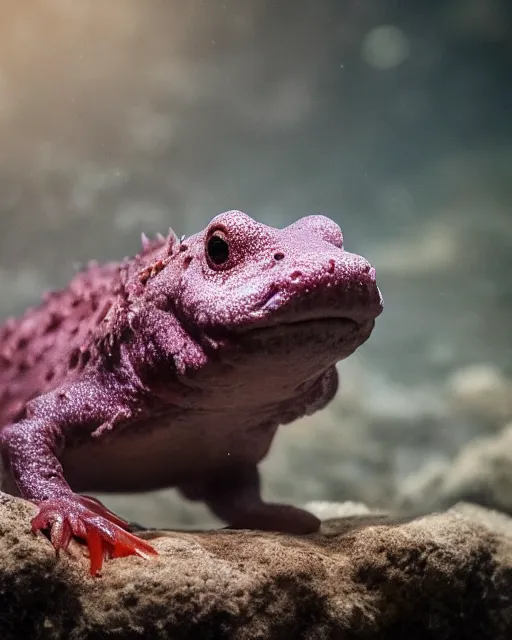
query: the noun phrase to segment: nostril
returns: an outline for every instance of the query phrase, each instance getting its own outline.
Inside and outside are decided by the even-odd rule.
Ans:
[[[296,270],[291,274],[290,279],[294,282],[298,281],[302,276],[302,272],[298,270]]]
[[[285,258],[284,253],[280,252],[276,252],[274,255],[274,260],[279,261]]]
[[[329,260],[328,273],[330,274],[334,273],[335,269],[335,260],[331,259]]]

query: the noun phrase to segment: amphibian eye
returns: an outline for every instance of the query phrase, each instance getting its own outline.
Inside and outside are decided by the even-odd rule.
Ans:
[[[207,256],[213,268],[225,266],[229,259],[230,253],[229,245],[225,235],[220,231],[215,231],[210,237],[207,242]]]

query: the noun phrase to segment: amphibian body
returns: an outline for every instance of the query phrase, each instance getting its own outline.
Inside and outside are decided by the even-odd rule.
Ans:
[[[156,553],[148,543],[129,532],[128,524],[83,492],[136,492],[174,486],[189,499],[202,500],[219,517],[233,527],[299,533],[316,532],[320,521],[307,511],[291,506],[261,501],[257,465],[266,456],[278,426],[323,408],[334,397],[338,382],[335,365],[367,340],[383,307],[373,268],[363,257],[344,251],[341,229],[325,216],[308,216],[281,230],[261,224],[240,211],[229,211],[214,218],[204,231],[181,241],[174,234],[151,241],[144,237],[141,254],[118,264],[92,265],[76,275],[65,290],[47,294],[42,304],[0,327],[0,443],[3,467],[2,489],[36,503],[40,510],[32,522],[33,530],[47,530],[56,549],[66,548],[72,536],[88,542],[93,575],[101,569],[103,558],[134,554],[146,557]]]

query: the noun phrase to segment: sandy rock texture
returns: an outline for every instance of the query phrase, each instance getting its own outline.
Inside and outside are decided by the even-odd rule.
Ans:
[[[303,538],[248,531],[160,532],[147,533],[161,554],[151,562],[130,558],[107,562],[101,579],[88,577],[86,552],[77,544],[57,559],[47,539],[30,534],[29,522],[34,506],[0,493],[0,637],[4,640],[19,638],[43,639],[144,638],[155,640],[167,638],[304,639],[338,638],[342,639],[471,638],[500,640],[512,637],[512,518],[463,503],[447,512],[407,521],[366,513],[357,505],[358,514],[324,521],[321,533]],[[340,506],[338,513],[349,513],[355,509]]]

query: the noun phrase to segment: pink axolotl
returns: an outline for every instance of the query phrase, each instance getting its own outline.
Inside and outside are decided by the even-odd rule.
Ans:
[[[34,531],[47,530],[55,549],[65,549],[73,536],[87,543],[93,576],[101,569],[104,558],[135,554],[147,558],[156,552],[150,544],[129,531],[129,525],[96,500],[77,492],[136,492],[176,486],[185,497],[204,501],[214,514],[233,527],[306,534],[318,530],[320,521],[307,511],[290,505],[267,503],[261,500],[257,465],[268,452],[277,427],[323,408],[334,397],[338,384],[336,365],[369,338],[383,304],[372,267],[363,257],[344,251],[341,228],[323,215],[308,216],[281,230],[259,223],[238,210],[216,216],[202,232],[181,241],[173,233],[150,242],[144,235],[142,253],[121,263],[87,266],[64,290],[47,294],[42,304],[0,327],[0,443],[3,467],[2,489],[36,503],[39,509],[31,524]]]

